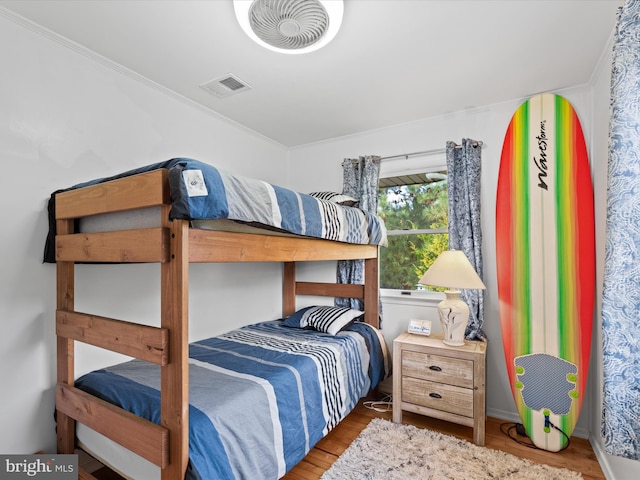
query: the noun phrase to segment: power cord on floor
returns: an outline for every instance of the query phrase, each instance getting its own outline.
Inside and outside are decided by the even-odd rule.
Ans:
[[[532,443],[526,432],[524,425],[520,423],[513,423],[505,422],[500,425],[500,430],[506,435],[519,444],[530,448],[541,449]],[[569,447],[570,443],[570,437],[563,431],[552,423],[548,422],[550,426],[560,432],[565,438],[567,442],[565,446],[558,451],[561,451]],[[526,438],[528,440],[523,440],[518,437]]]
[[[385,395],[381,400],[375,401],[366,401],[362,403],[366,408],[382,413],[392,411],[392,395]]]
[[[506,435],[516,442],[524,446],[531,448],[538,448],[532,443],[524,430],[524,426],[519,423],[513,423],[505,422],[500,425],[500,430]],[[521,440],[517,437],[525,437],[528,441]]]

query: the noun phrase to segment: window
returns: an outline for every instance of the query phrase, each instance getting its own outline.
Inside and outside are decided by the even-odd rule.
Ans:
[[[380,267],[380,287],[384,289],[405,290],[421,290],[426,288],[417,283],[442,250],[448,249],[448,208],[447,175],[446,168],[441,168],[430,172],[381,178],[379,182],[378,213],[384,220],[387,228],[389,244],[387,248],[381,248]]]

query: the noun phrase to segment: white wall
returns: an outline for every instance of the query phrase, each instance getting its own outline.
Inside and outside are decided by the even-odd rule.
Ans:
[[[451,140],[459,143],[463,137],[484,141],[482,154],[481,199],[484,267],[484,281],[487,287],[485,295],[485,329],[489,342],[487,357],[487,409],[489,415],[508,420],[518,419],[507,377],[498,315],[495,244],[495,198],[498,171],[503,139],[512,114],[525,98],[512,101],[455,113],[448,115],[336,139],[293,149],[290,156],[290,171],[297,190],[306,191],[316,188],[321,189],[340,190],[342,183],[341,169],[327,168],[325,162],[333,162],[338,166],[344,157],[354,157],[365,154],[376,154],[384,157],[398,154],[444,148],[446,141]],[[386,300],[383,304],[384,313],[383,332],[388,343],[401,331],[405,329],[410,318],[422,318],[432,320],[435,332],[439,329],[436,310],[432,304],[426,303],[421,307],[414,301],[405,306]],[[591,98],[589,86],[582,86],[558,92],[567,98],[574,106],[586,129],[590,126],[591,110]],[[582,414],[574,433],[583,437],[588,436],[590,415],[593,402],[585,398]]]
[[[177,156],[195,157],[238,174],[254,176],[274,183],[287,176],[287,151],[282,146],[243,129],[156,88],[152,88],[22,26],[0,15],[0,147],[3,172],[0,204],[4,205],[4,226],[0,231],[0,379],[2,386],[0,417],[0,453],[27,453],[55,448],[53,387],[55,383],[55,265],[41,263],[47,226],[46,201],[53,190]],[[281,307],[281,288],[272,278],[279,273],[279,265],[193,265],[192,270],[191,309],[193,318],[212,317],[210,322],[192,322],[192,338],[229,329],[230,319],[240,323],[277,317]],[[76,309],[157,323],[159,316],[159,267],[153,265],[137,266],[76,267]],[[96,363],[81,355],[76,370],[84,372]],[[85,297],[89,292],[97,292],[93,301]],[[241,304],[243,312],[238,318],[237,306]]]

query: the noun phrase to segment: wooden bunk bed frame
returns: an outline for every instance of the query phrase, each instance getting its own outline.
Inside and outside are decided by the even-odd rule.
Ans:
[[[75,449],[75,421],[81,422],[160,467],[162,480],[184,479],[188,461],[188,381],[188,325],[189,263],[194,262],[283,262],[283,317],[294,313],[296,295],[313,295],[364,298],[365,322],[378,327],[378,247],[374,245],[357,245],[317,239],[225,232],[190,228],[187,220],[169,220],[170,198],[167,170],[161,169],[59,193],[55,196],[57,287],[56,332],[57,338],[57,383],[56,396],[58,453],[73,453]],[[74,267],[76,262],[137,263],[161,263],[161,317],[159,328],[74,311]],[[79,341],[150,362],[161,366],[161,425],[152,423],[74,387],[74,341]],[[295,281],[295,261],[352,260],[364,258],[366,285],[347,285]],[[93,215],[160,206],[161,227],[94,233],[75,233],[76,219]],[[80,478],[95,478],[82,471]]]

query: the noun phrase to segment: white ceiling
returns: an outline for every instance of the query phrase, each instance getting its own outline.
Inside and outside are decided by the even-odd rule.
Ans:
[[[11,18],[17,14],[107,59],[153,82],[167,88],[285,146],[290,147],[490,104],[527,97],[540,92],[587,84],[615,26],[616,10],[623,0],[442,0],[345,0],[343,26],[334,41],[318,51],[303,55],[285,55],[264,49],[251,41],[238,26],[231,0],[164,1],[68,1],[46,0],[42,1],[0,1]],[[230,72],[251,85],[252,89],[221,99],[199,88],[200,84]]]

